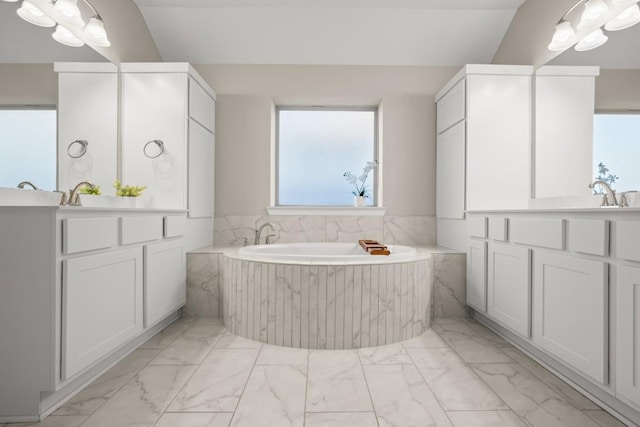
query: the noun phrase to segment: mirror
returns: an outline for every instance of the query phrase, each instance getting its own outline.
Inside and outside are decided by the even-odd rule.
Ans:
[[[598,178],[609,183],[617,193],[640,190],[640,175],[635,161],[640,154],[635,139],[640,129],[640,55],[635,54],[640,51],[640,24],[623,30],[605,32],[609,39],[603,46],[589,51],[579,52],[571,48],[550,61],[547,65],[562,66],[600,66],[600,73],[595,78],[594,106],[575,104],[570,111],[565,111],[562,117],[566,122],[574,121],[574,132],[569,134],[561,141],[547,142],[536,134],[536,170],[544,169],[545,177],[536,176],[535,198],[564,197],[593,194],[586,186],[586,181]],[[591,110],[582,113],[582,122],[572,117],[572,112],[585,107]],[[557,153],[570,149],[575,155],[566,157],[558,163]],[[539,187],[540,181],[545,179],[556,184]],[[582,133],[581,140],[572,140],[572,136]],[[576,170],[580,170],[580,182],[576,183]],[[567,187],[566,183],[573,181],[575,185]],[[582,100],[587,102],[583,93]]]
[[[55,98],[57,91],[57,77],[53,69],[53,62],[58,61],[81,62],[105,62],[105,58],[86,45],[79,48],[65,46],[55,41],[51,36],[54,28],[38,27],[23,20],[15,13],[22,3],[0,1],[0,66],[4,86],[11,89],[3,91],[0,97],[0,141],[3,147],[3,154],[0,158],[0,187],[16,187],[21,181],[30,181],[43,190],[56,190],[57,158],[57,124]]]

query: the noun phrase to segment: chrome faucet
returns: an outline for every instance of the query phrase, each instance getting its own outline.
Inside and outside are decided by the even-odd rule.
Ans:
[[[17,186],[17,188],[22,189],[26,188],[25,187],[25,186],[29,186],[33,188],[33,190],[40,190],[36,185],[28,181],[22,181],[24,182],[20,182]]]
[[[59,206],[65,206],[67,203],[67,196],[66,192],[57,190],[53,191],[61,194],[61,200],[59,204]]]
[[[80,189],[85,186],[89,186],[90,188],[94,188],[94,184],[88,181],[82,181],[75,186],[74,189],[70,190],[69,198],[68,203],[69,206],[81,206],[80,198],[79,197],[79,193],[78,195]]]
[[[260,241],[261,234],[263,230],[266,227],[270,227],[271,231],[275,231],[275,227],[271,223],[267,222],[259,227],[255,232],[255,234],[254,245],[258,245]],[[270,243],[268,239],[267,238],[266,244]]]
[[[615,193],[607,183],[603,181],[599,180],[595,180],[589,184],[589,188],[594,189],[596,185],[600,185],[605,189],[606,193],[603,197],[603,200],[601,206],[617,206],[618,204]]]

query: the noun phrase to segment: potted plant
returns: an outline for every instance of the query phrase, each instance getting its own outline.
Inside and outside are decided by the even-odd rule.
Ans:
[[[375,160],[366,163],[366,165],[363,169],[363,173],[358,178],[349,171],[344,173],[343,175],[347,180],[351,184],[356,188],[352,193],[354,196],[354,207],[364,207],[366,204],[366,198],[370,198],[370,192],[366,183],[369,173],[378,166],[379,162]]]
[[[116,190],[116,196],[122,198],[123,204],[128,205],[133,205],[130,207],[136,207],[135,198],[141,196],[142,192],[146,189],[146,186],[131,186],[129,185],[123,186],[119,180],[116,180],[113,186]]]

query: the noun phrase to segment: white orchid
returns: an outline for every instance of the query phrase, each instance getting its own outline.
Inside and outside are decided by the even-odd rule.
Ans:
[[[347,180],[351,184],[356,188],[352,193],[356,196],[369,197],[369,191],[365,183],[371,170],[377,167],[379,163],[376,160],[367,162],[365,167],[363,168],[363,172],[361,176],[357,177],[349,171],[344,173],[343,175]]]

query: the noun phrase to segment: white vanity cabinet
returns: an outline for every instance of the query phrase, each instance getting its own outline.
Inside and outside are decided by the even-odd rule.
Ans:
[[[616,268],[616,291],[617,295],[615,319],[616,323],[616,341],[617,349],[616,353],[617,394],[621,398],[629,400],[640,409],[640,266],[634,267],[619,264]]]
[[[215,93],[188,63],[126,63],[121,65],[122,84],[122,184],[147,186],[145,201],[147,207],[165,209],[188,209],[188,216],[195,218],[213,218],[214,137],[215,127]]]
[[[113,183],[117,176],[118,154],[118,71],[116,66],[110,63],[54,63],[54,69],[58,74],[58,189],[67,191],[82,181],[89,181],[100,186],[103,194],[114,195]]]
[[[179,239],[145,245],[144,261],[145,285],[144,289],[145,299],[145,327],[152,326],[167,315],[186,304],[186,255],[182,241]]]
[[[466,304],[477,310],[485,314],[487,308],[487,242],[471,239],[469,243],[469,248],[467,254],[467,267]]]

